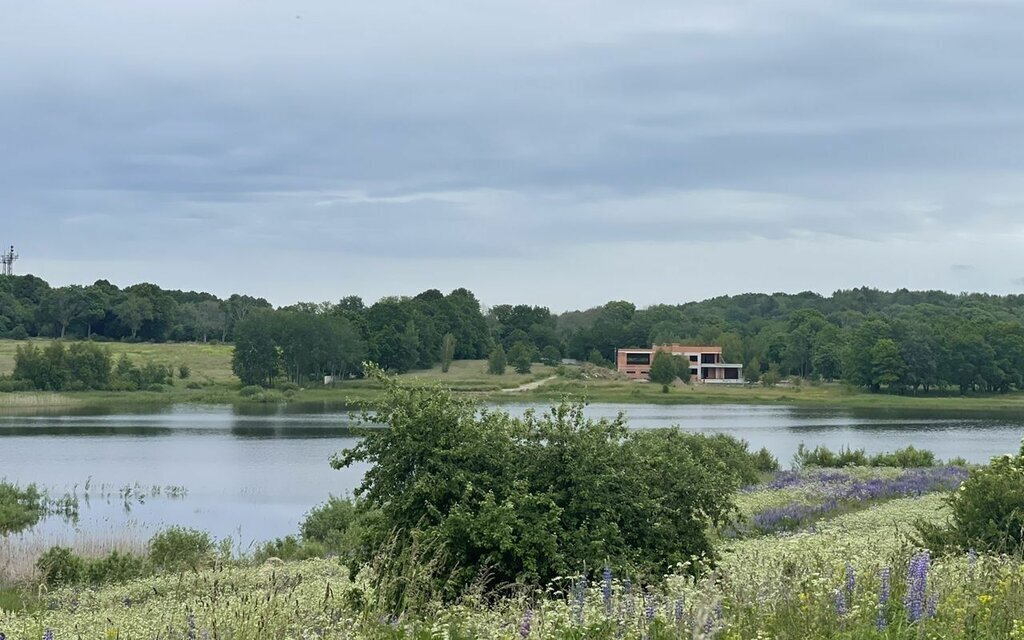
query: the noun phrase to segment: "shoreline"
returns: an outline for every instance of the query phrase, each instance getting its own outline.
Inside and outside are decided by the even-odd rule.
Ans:
[[[456,393],[467,395],[484,403],[498,405],[525,403],[535,404],[556,403],[565,398],[582,400],[594,404],[713,405],[728,404],[840,409],[976,413],[993,412],[1024,412],[1024,391],[1002,394],[962,396],[938,395],[905,396],[857,391],[836,383],[765,388],[757,386],[727,387],[696,385],[680,385],[663,394],[657,385],[601,381],[592,383],[558,379],[513,392],[503,389],[455,388]],[[127,411],[185,404],[250,407],[289,406],[323,404],[355,407],[372,401],[381,393],[377,387],[357,382],[350,385],[321,389],[303,389],[283,394],[277,391],[260,402],[243,397],[235,386],[219,385],[198,389],[173,387],[164,392],[143,391],[19,392],[0,392],[0,414],[84,412],[113,409]],[[444,385],[445,380],[434,378],[409,378],[410,382]]]

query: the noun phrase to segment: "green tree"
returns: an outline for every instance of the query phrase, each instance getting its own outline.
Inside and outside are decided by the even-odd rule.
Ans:
[[[89,342],[78,342],[70,345],[66,353],[65,360],[69,380],[84,388],[95,389],[104,389],[109,386],[111,378],[113,362],[109,350]]]
[[[667,351],[658,350],[654,355],[649,373],[649,377],[652,382],[662,385],[662,392],[667,394],[669,387],[677,377],[677,368],[676,357]]]
[[[896,388],[901,381],[906,369],[906,365],[902,358],[899,346],[895,341],[889,338],[882,338],[876,342],[870,351],[870,355],[872,370],[871,387],[876,390],[884,386]]]
[[[588,362],[596,366],[603,367],[608,367],[610,363],[602,354],[599,350],[595,348],[590,351],[588,358]]]
[[[508,353],[508,361],[518,374],[530,374],[532,361],[535,353],[535,348],[530,344],[526,342],[517,342],[512,347]]]
[[[153,319],[154,315],[154,311],[153,304],[146,298],[136,295],[130,295],[114,308],[114,312],[117,317],[130,331],[133,341],[137,336],[139,331],[145,322]]]
[[[442,338],[441,361],[441,369],[443,373],[447,373],[449,370],[455,354],[457,342],[455,336],[451,333],[446,333]]]
[[[488,360],[488,373],[495,375],[504,375],[506,368],[507,361],[506,354],[502,345],[498,342],[490,353]]]
[[[275,340],[271,314],[267,312],[248,314],[235,325],[235,345],[232,356],[232,371],[241,380],[243,385],[253,385],[270,386],[280,367],[280,356]]]
[[[555,366],[559,364],[561,360],[561,354],[557,346],[549,345],[542,350],[540,359],[543,364],[550,366]]]
[[[88,309],[89,303],[83,287],[76,285],[68,286],[50,290],[43,299],[41,306],[45,315],[59,328],[59,338],[63,339],[65,337],[67,326],[84,316]]]
[[[744,377],[747,382],[752,383],[756,383],[760,381],[761,375],[761,364],[759,359],[755,357],[750,362],[744,369]]]
[[[691,371],[691,364],[687,358],[683,357],[674,357],[676,372],[676,376],[685,384],[690,384],[692,374]]]

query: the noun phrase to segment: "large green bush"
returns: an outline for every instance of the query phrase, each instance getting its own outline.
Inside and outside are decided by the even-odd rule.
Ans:
[[[922,522],[917,525],[922,545],[935,551],[956,550],[970,550],[1009,553],[1024,551],[1024,444],[1018,454],[993,458],[988,466],[972,470],[967,480],[949,498],[950,520],[944,525],[935,525]]]
[[[77,583],[85,576],[85,562],[70,548],[54,546],[40,556],[36,563],[36,567],[42,577],[44,583],[52,587]]]
[[[661,577],[673,564],[713,552],[706,532],[733,512],[732,495],[740,479],[715,452],[715,439],[698,440],[677,431],[629,432],[623,418],[596,421],[584,418],[582,405],[563,404],[544,414],[530,413],[519,419],[497,410],[480,411],[473,402],[440,388],[407,388],[371,368],[386,392],[363,420],[390,428],[367,430],[365,438],[355,447],[337,454],[331,462],[337,469],[359,462],[371,463],[360,488],[361,508],[379,510],[380,545],[372,552],[406,568],[417,558],[430,566],[436,587],[450,598],[471,585],[487,588],[512,583],[543,585],[558,577],[596,570],[607,564],[650,578]]]
[[[154,535],[149,542],[149,559],[156,568],[170,571],[195,570],[207,562],[211,557],[213,549],[213,544],[209,534],[201,531],[180,527],[172,527]]]

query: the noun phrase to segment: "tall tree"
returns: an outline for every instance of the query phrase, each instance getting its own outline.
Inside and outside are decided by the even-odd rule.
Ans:
[[[677,368],[676,357],[667,351],[660,350],[655,352],[651,365],[649,376],[651,381],[662,386],[662,392],[666,393],[669,391],[669,387],[677,377]]]
[[[280,357],[274,338],[273,317],[267,312],[248,314],[235,325],[235,345],[232,356],[232,372],[246,385],[270,386],[279,369]]]
[[[442,339],[441,364],[442,373],[448,373],[455,354],[457,342],[455,336],[451,333],[446,333]]]
[[[114,308],[114,312],[118,319],[130,330],[132,339],[135,339],[144,322],[152,319],[154,312],[152,303],[146,298],[136,295],[129,295]]]

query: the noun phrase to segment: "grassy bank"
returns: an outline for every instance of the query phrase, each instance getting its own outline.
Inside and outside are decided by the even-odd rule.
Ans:
[[[931,394],[918,396],[908,395],[902,396],[862,391],[837,383],[829,383],[775,386],[747,385],[679,384],[663,394],[660,385],[633,381],[605,380],[580,381],[561,378],[528,393],[531,398],[539,400],[552,400],[567,395],[586,398],[592,402],[660,404],[763,404],[857,408],[953,411],[981,411],[1024,410],[1024,393],[1018,392],[1003,394],[960,396]],[[489,399],[501,399],[489,395]]]

